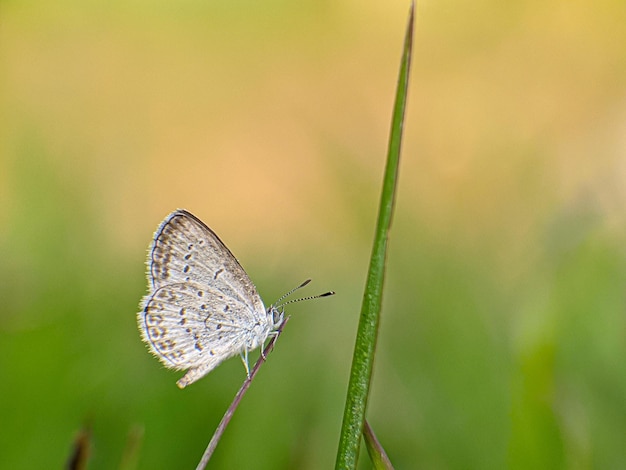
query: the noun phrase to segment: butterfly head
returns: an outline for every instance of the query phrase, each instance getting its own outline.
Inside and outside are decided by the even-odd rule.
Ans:
[[[272,305],[268,310],[267,315],[268,313],[268,319],[271,326],[271,330],[277,330],[283,322],[284,318],[284,307],[280,306],[277,307]]]

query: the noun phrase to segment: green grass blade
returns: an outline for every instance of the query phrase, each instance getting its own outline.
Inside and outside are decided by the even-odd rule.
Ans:
[[[410,10],[403,51],[392,119],[387,159],[377,225],[357,334],[336,463],[336,469],[356,469],[373,366],[381,306],[387,248],[388,234],[391,225],[398,175],[399,160],[408,87],[414,19],[414,5],[412,2]]]

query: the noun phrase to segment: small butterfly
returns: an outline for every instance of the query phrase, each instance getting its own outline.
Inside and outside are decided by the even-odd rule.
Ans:
[[[181,389],[202,378],[226,359],[239,354],[249,377],[248,353],[265,343],[268,337],[276,332],[284,320],[284,304],[266,308],[254,285],[235,257],[214,232],[199,219],[185,210],[177,210],[167,216],[157,229],[150,247],[147,262],[148,294],[143,298],[138,318],[138,324],[143,340],[158,359],[168,368],[188,371],[177,383]],[[298,301],[335,294],[327,293]]]

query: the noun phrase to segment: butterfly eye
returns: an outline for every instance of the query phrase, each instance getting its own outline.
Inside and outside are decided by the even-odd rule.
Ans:
[[[270,312],[269,312],[271,316],[271,321],[273,325],[274,328],[276,328],[283,322],[284,314],[284,309],[281,308],[271,307]]]

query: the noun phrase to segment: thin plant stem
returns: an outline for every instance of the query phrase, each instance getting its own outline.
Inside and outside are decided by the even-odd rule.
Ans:
[[[363,435],[365,440],[367,450],[375,470],[393,470],[393,466],[384,449],[377,438],[367,419],[366,419],[364,423]]]
[[[266,360],[267,355],[272,351],[277,340],[290,317],[288,315],[284,320],[271,339],[256,362],[249,376],[245,379],[243,383],[226,412],[214,433],[198,465],[195,470],[204,470],[210,459],[222,436],[241,400],[248,389],[252,381],[256,375],[260,367]]]

